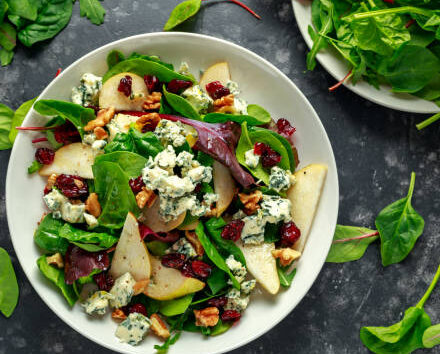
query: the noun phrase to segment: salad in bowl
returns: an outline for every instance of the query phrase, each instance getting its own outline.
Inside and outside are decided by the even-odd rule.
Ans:
[[[219,62],[207,68],[198,81],[184,61],[177,70],[157,56],[133,53],[126,57],[121,51],[113,50],[107,56],[108,71],[101,77],[89,72],[78,78],[78,85],[72,88],[71,102],[42,99],[34,103],[34,111],[47,118],[45,126],[20,128],[42,133],[32,142],[36,145],[35,160],[27,172],[37,173],[47,181],[42,194],[46,208],[35,231],[34,240],[43,253],[36,263],[42,274],[57,287],[71,307],[77,303],[84,308],[84,315],[100,319],[109,316],[115,321],[115,335],[119,341],[135,346],[151,333],[165,342],[155,349],[166,349],[178,339],[181,331],[199,332],[206,336],[218,335],[238,325],[254,295],[261,292],[275,297],[282,287],[289,287],[295,274],[295,267],[303,252],[326,178],[327,166],[318,162],[297,170],[299,159],[294,143],[296,132],[292,119],[274,119],[262,106],[246,102],[241,96],[239,83],[233,81],[227,62]]]

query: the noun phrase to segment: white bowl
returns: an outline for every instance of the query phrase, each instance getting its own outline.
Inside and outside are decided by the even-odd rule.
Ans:
[[[386,85],[381,85],[379,90],[378,90],[363,80],[354,85],[350,82],[344,83],[344,86],[360,96],[377,104],[390,108],[406,112],[421,113],[435,113],[439,112],[440,108],[432,102],[418,98],[409,94],[391,92],[391,87]],[[347,62],[331,47],[321,51],[317,54],[316,58],[327,71],[338,82],[346,76],[349,70]],[[302,35],[309,49],[312,48],[313,42],[308,33],[308,25],[312,26],[311,13],[311,0],[292,0],[293,9],[296,21]]]
[[[228,351],[248,343],[269,330],[289,314],[305,295],[312,285],[324,263],[331,243],[338,212],[338,183],[336,166],[331,146],[325,131],[315,111],[300,90],[280,71],[265,60],[250,51],[226,41],[206,36],[186,33],[154,33],[134,36],[111,43],[92,52],[75,62],[49,84],[39,97],[43,99],[60,99],[69,100],[71,88],[77,85],[82,74],[88,72],[103,74],[106,70],[106,54],[113,49],[118,49],[126,53],[133,51],[158,55],[177,66],[183,60],[188,62],[194,74],[218,61],[225,60],[230,64],[233,80],[237,81],[242,89],[244,98],[250,102],[262,105],[275,117],[288,117],[297,129],[296,141],[302,166],[314,162],[326,163],[329,169],[321,201],[305,251],[299,263],[297,274],[290,288],[273,297],[262,294],[254,296],[238,326],[217,337],[205,338],[201,334],[184,333],[176,344],[171,347],[170,353],[218,353]],[[77,331],[93,341],[113,350],[125,353],[154,353],[153,345],[159,343],[152,334],[138,346],[134,347],[120,343],[114,335],[116,325],[108,316],[103,320],[94,319],[86,315],[78,304],[71,310],[62,296],[40,273],[36,265],[40,252],[33,240],[33,234],[44,210],[42,195],[45,182],[39,175],[27,175],[27,168],[34,159],[35,148],[31,142],[34,135],[26,133],[19,133],[11,153],[6,184],[6,203],[9,228],[16,253],[21,264],[32,285],[43,300],[60,318]],[[36,125],[42,118],[34,111],[30,111],[22,125]]]

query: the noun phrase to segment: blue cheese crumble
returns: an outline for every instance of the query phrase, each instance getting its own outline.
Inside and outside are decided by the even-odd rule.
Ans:
[[[236,289],[232,288],[226,293],[226,298],[228,299],[227,303],[224,308],[226,310],[234,310],[239,312],[243,312],[247,307],[251,298],[248,296],[241,296],[240,291]]]
[[[120,308],[127,305],[130,301],[134,293],[133,287],[136,282],[129,272],[127,272],[115,280],[114,284],[110,291],[113,296],[113,299],[110,299],[110,305],[115,308]]]
[[[94,75],[90,73],[85,73],[82,77],[80,81],[80,85],[72,89],[71,99],[73,103],[85,106],[90,105],[98,105],[99,93],[102,87],[102,78]]]
[[[242,265],[242,263],[238,261],[236,261],[233,255],[231,255],[226,259],[226,263],[228,267],[231,271],[234,276],[239,283],[243,282],[246,276],[247,272],[246,267]]]
[[[109,300],[111,300],[115,297],[113,295],[105,291],[96,291],[82,303],[83,308],[84,306],[85,312],[89,315],[96,315],[101,316],[105,314],[107,309],[109,305]]]
[[[89,229],[92,229],[98,226],[99,222],[98,222],[97,218],[92,215],[85,212],[83,215],[85,220],[85,221],[89,227]]]
[[[285,170],[277,166],[273,166],[271,170],[271,173],[269,177],[269,188],[274,190],[278,192],[289,188],[291,184],[291,175],[290,171]]]
[[[237,83],[233,81],[229,80],[226,84],[226,88],[228,88],[231,94],[233,94],[235,96],[239,95],[241,91],[239,89],[238,83]]]
[[[244,217],[242,220],[245,222],[244,226],[242,230],[241,237],[242,241],[246,244],[261,244],[264,240],[264,234],[266,222],[260,208],[256,214]]]
[[[250,168],[256,168],[258,165],[260,156],[255,154],[254,151],[254,149],[251,149],[245,152],[245,164]]]
[[[115,335],[121,342],[126,343],[130,345],[136,345],[143,340],[151,325],[151,321],[145,316],[139,313],[131,313],[124,321],[119,324],[116,330]]]
[[[185,255],[187,259],[197,257],[197,254],[194,248],[191,244],[185,237],[181,238],[173,244],[170,248],[165,251],[166,254],[175,253],[180,253]]]
[[[252,292],[256,285],[256,280],[254,279],[246,281],[245,280],[242,284],[241,282],[241,294],[249,295]]]
[[[213,104],[212,98],[208,95],[201,89],[199,85],[194,85],[184,91],[181,95],[183,97],[193,106],[196,111],[202,114],[207,113],[209,109]]]
[[[71,204],[68,198],[55,188],[53,188],[52,191],[45,195],[43,199],[49,210],[53,211],[53,218],[61,218],[66,221],[70,223],[80,223],[84,222],[85,204]]]
[[[136,116],[123,114],[120,113],[116,115],[115,116],[106,126],[109,132],[109,136],[108,141],[111,142],[115,137],[118,133],[126,133],[129,131],[130,125],[136,122],[136,121],[140,118]]]
[[[175,147],[181,146],[185,143],[186,139],[186,131],[183,126],[182,122],[173,122],[168,120],[162,119],[158,124],[154,132],[154,133],[163,144],[167,144],[167,143],[171,144]]]

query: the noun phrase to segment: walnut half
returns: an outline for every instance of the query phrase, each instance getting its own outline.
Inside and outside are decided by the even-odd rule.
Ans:
[[[85,208],[88,213],[92,215],[96,218],[98,218],[101,213],[101,207],[98,199],[98,195],[95,193],[91,193],[87,199],[85,203]]]
[[[282,248],[280,249],[272,250],[272,254],[274,258],[278,258],[282,266],[287,266],[297,259],[301,257],[301,253],[293,249],[289,248]]]
[[[261,200],[263,196],[262,192],[259,190],[255,190],[255,191],[248,194],[243,193],[239,193],[238,195],[240,200],[244,206],[244,212],[248,215],[249,215],[253,214],[256,210],[260,208],[260,205],[258,204]]]
[[[164,322],[160,317],[160,316],[156,314],[152,314],[150,317],[151,325],[151,329],[157,336],[161,338],[166,339],[170,336],[170,333],[168,328]]]
[[[212,327],[216,325],[218,323],[219,319],[219,309],[216,307],[210,307],[200,310],[194,310],[194,314],[196,319],[196,323],[195,321],[196,326],[208,327]]]

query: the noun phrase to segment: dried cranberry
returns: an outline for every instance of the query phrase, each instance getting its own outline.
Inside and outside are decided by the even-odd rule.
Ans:
[[[172,79],[167,85],[167,90],[172,93],[179,94],[186,89],[192,86],[192,82],[190,81],[176,79]]]
[[[106,291],[108,292],[112,288],[114,284],[114,280],[108,273],[102,272],[94,275],[93,278],[97,285],[100,290]]]
[[[227,304],[228,300],[226,297],[218,297],[210,299],[207,302],[208,305],[211,306],[219,308],[223,308]]]
[[[196,185],[194,189],[194,193],[196,193],[196,194],[200,192],[202,189],[202,185],[203,184],[200,183],[196,184]]]
[[[58,176],[56,180],[55,185],[66,197],[71,198],[82,198],[88,196],[88,186],[86,181],[82,177],[70,175],[62,174]]]
[[[214,81],[209,83],[205,86],[206,90],[210,96],[214,99],[218,99],[222,97],[230,94],[230,90],[224,86],[222,85],[220,81]]]
[[[62,144],[65,145],[75,142],[80,141],[81,139],[79,132],[73,124],[69,122],[67,122],[58,127],[54,130],[54,137],[57,142]]]
[[[237,311],[233,310],[227,310],[222,313],[221,318],[222,321],[234,321],[234,322],[240,319],[241,318],[241,314]]]
[[[166,267],[177,269],[181,269],[184,266],[186,258],[184,254],[178,253],[170,253],[172,254],[167,254],[163,256],[161,260],[161,264]]]
[[[243,228],[245,223],[241,220],[234,220],[230,222],[223,228],[221,235],[222,238],[229,240],[237,241],[240,238],[241,234]]]
[[[191,264],[188,262],[186,262],[183,266],[181,270],[181,272],[185,277],[189,277],[194,278],[196,277],[196,275],[193,271]]]
[[[128,97],[131,95],[132,91],[132,77],[128,75],[127,75],[121,79],[118,87],[118,91],[123,93],[124,95]]]
[[[289,121],[283,118],[279,118],[277,122],[277,129],[279,134],[287,138],[291,137],[296,130],[289,122]]]
[[[142,176],[138,176],[140,177],[130,179],[129,182],[130,187],[134,194],[138,194],[142,189],[145,185],[145,184],[143,181]]]
[[[195,260],[191,263],[191,267],[196,276],[200,278],[205,279],[211,274],[212,268],[207,264],[201,261]]]
[[[160,83],[157,77],[155,76],[149,75],[145,75],[144,77],[144,81],[146,85],[149,92],[158,91],[160,90]]]
[[[131,313],[139,313],[145,316],[149,315],[147,313],[146,307],[143,304],[139,303],[137,303],[130,306],[129,307],[127,312],[130,314]]]
[[[257,141],[254,146],[254,151],[253,151],[255,155],[257,155],[261,156],[264,152],[267,145],[263,143],[258,143]]]
[[[46,148],[39,148],[36,150],[35,157],[36,159],[39,163],[47,165],[51,164],[53,161],[55,156],[55,152],[53,150]]]
[[[284,247],[289,247],[293,246],[296,241],[300,238],[301,234],[300,230],[299,229],[292,220],[289,222],[285,223],[281,226],[280,230],[281,242],[281,246]]]
[[[267,168],[272,167],[279,163],[281,160],[281,155],[270,147],[269,145],[262,143],[255,143],[254,148],[254,154],[259,155],[261,156],[261,160],[263,167]]]

